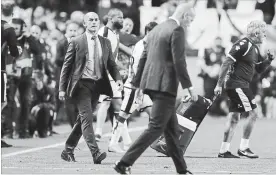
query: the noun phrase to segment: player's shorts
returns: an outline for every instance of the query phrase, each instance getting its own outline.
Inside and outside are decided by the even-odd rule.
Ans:
[[[106,101],[111,101],[111,99],[122,99],[122,95],[121,91],[118,90],[119,88],[114,80],[110,80],[110,83],[112,88],[113,94],[113,98],[110,97],[106,95],[100,95],[99,100],[97,101],[101,102]]]
[[[121,107],[121,111],[126,113],[129,114],[133,113],[135,110],[139,110],[137,111],[141,112],[148,107],[151,107],[152,105],[152,101],[149,96],[144,94],[143,101],[143,103],[141,104],[137,104],[135,101],[135,95],[136,89],[134,88],[124,87],[124,98]]]
[[[6,102],[7,98],[7,75],[6,73],[1,71],[1,103]]]
[[[229,111],[232,112],[246,112],[251,111],[256,108],[257,108],[256,102],[254,98],[254,96],[252,92],[249,88],[237,88],[235,89],[227,89],[226,91],[228,96],[230,100],[230,106]]]

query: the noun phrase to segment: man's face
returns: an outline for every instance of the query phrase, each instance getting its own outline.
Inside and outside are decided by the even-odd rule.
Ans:
[[[184,14],[180,23],[181,23],[181,26],[185,27],[189,27],[192,22],[193,22],[195,17],[195,13],[191,10],[190,10]]]
[[[69,24],[66,30],[66,33],[67,37],[71,38],[77,36],[78,31],[78,27],[77,24],[71,23],[73,24]]]
[[[113,16],[112,21],[113,24],[115,28],[119,30],[123,28],[123,13],[122,12],[118,12],[118,14]]]
[[[41,31],[40,28],[33,26],[31,29],[31,34],[35,39],[39,40],[41,35]]]
[[[132,31],[134,26],[133,21],[129,19],[125,19],[123,23],[122,33],[123,32],[124,32],[128,34],[131,34]]]
[[[261,28],[259,32],[256,33],[257,41],[259,44],[263,43],[266,38],[266,28]]]
[[[87,30],[92,33],[97,33],[99,29],[100,23],[100,21],[98,15],[95,13],[89,13],[85,15],[84,20],[84,25]]]
[[[18,37],[21,36],[21,25],[19,24],[12,24],[13,29],[14,28],[16,36]]]

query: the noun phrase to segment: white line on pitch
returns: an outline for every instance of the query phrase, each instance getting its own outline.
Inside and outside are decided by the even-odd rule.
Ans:
[[[18,155],[23,154],[34,152],[41,150],[63,146],[65,145],[65,142],[61,142],[61,143],[54,144],[46,146],[34,148],[29,149],[21,151],[19,151],[12,153],[4,154],[3,153],[2,158],[4,158],[10,157]],[[131,128],[130,127],[129,132],[135,132],[143,130],[147,128],[147,126],[143,126],[139,127]],[[107,133],[103,135],[103,137],[107,137],[111,136],[111,133]],[[79,142],[80,143],[82,143],[84,140],[82,137]]]

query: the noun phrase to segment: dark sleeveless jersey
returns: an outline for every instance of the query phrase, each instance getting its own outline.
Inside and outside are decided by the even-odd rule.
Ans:
[[[243,88],[249,88],[249,85],[251,82],[255,72],[256,65],[263,61],[261,55],[260,55],[258,46],[253,43],[250,39],[245,37],[245,38],[238,40],[232,47],[228,55],[226,55],[235,61],[235,62],[231,67],[229,71],[229,78],[226,83],[226,88],[228,89]]]

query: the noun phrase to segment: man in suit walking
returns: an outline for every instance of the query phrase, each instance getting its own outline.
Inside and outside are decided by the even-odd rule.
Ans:
[[[168,20],[154,28],[148,35],[148,36],[143,53],[139,62],[137,73],[132,82],[134,86],[138,87],[151,97],[153,101],[153,104],[150,119],[148,127],[133,144],[118,163],[117,161],[114,168],[118,173],[125,174],[130,174],[130,168],[134,163],[147,148],[164,132],[169,154],[172,159],[179,174],[183,174],[190,173],[187,168],[179,143],[178,121],[176,115],[175,105],[179,80],[183,88],[188,88],[192,100],[197,102],[198,96],[194,91],[187,71],[185,57],[185,37],[184,28],[189,26],[194,19],[195,15],[192,5],[186,3],[178,6],[174,14]],[[141,93],[137,92],[138,98]]]
[[[120,75],[113,57],[110,41],[98,35],[98,31],[100,23],[98,15],[93,12],[89,12],[84,17],[84,22],[83,24],[86,29],[86,33],[71,39],[67,51],[61,72],[59,90],[59,96],[60,100],[64,100],[66,95],[74,100],[78,108],[79,114],[71,133],[66,141],[65,148],[61,154],[61,158],[66,161],[75,161],[73,152],[82,134],[93,157],[94,164],[101,164],[101,161],[106,158],[106,152],[101,152],[96,142],[92,124],[93,120],[93,112],[95,109],[100,94],[105,94],[112,97],[112,89],[108,77],[107,70],[121,89],[122,87],[122,81]]]

